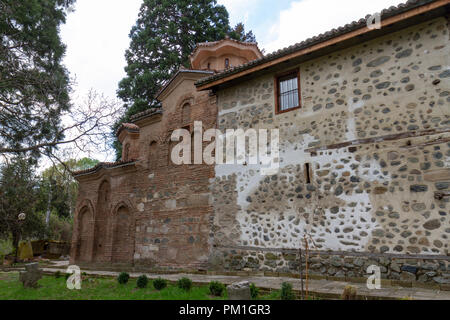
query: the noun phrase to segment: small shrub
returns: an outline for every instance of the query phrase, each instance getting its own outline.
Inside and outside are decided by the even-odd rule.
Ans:
[[[223,290],[224,292],[225,287],[221,282],[217,281],[213,281],[209,283],[209,290],[211,295],[216,296],[222,296]]]
[[[177,283],[177,286],[181,289],[188,291],[192,288],[192,280],[188,279],[190,278],[182,277],[184,278],[179,279]]]
[[[12,254],[14,251],[13,245],[11,239],[5,240],[0,239],[0,263],[8,254]]]
[[[159,291],[167,287],[167,282],[166,280],[161,278],[156,278],[158,279],[153,280],[153,285],[155,289]]]
[[[146,275],[141,275],[137,280],[137,287],[142,289],[147,287],[148,283],[148,279]]]
[[[65,275],[64,275],[66,282],[68,279],[72,274],[70,273],[65,273]]]
[[[348,285],[348,286],[345,287],[343,292],[341,296],[341,299],[344,300],[356,300],[356,288]]]
[[[250,285],[251,298],[253,299],[257,299],[257,298],[259,294],[259,289],[254,285],[256,284],[252,283]]]
[[[126,284],[128,282],[129,278],[130,277],[128,273],[124,272],[123,272],[119,274],[118,279],[119,284]]]
[[[57,278],[60,278],[61,277],[61,273],[58,269],[58,271],[56,271],[54,275],[56,279]]]
[[[295,298],[295,296],[292,290],[292,286],[290,283],[284,282],[282,283],[281,292],[281,300],[294,300]]]

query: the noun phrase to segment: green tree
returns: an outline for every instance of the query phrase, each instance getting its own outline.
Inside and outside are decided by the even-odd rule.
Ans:
[[[73,212],[77,198],[78,190],[78,184],[71,174],[74,171],[84,170],[95,166],[100,161],[88,158],[84,158],[79,160],[71,159],[61,164],[51,166],[42,172],[39,183],[39,198],[36,206],[36,210],[45,214],[45,221],[48,226],[51,214],[53,212],[60,218],[69,219],[73,217]]]
[[[42,217],[35,212],[35,205],[37,201],[37,190],[38,184],[34,172],[35,168],[33,162],[28,159],[20,158],[15,158],[2,165],[0,172],[0,238],[7,239],[12,235],[13,246],[16,250],[16,259],[18,246],[21,237],[41,237],[45,232],[45,228]],[[19,214],[25,214],[25,220],[19,219]]]
[[[68,73],[62,63],[66,47],[60,40],[59,28],[65,21],[67,12],[76,0],[28,0],[24,1],[10,0],[0,0],[0,154],[5,153],[15,154],[29,152],[37,158],[41,152],[50,151],[64,136],[64,131],[61,127],[61,114],[70,109],[70,81]]]
[[[243,23],[238,23],[231,32],[230,37],[233,39],[245,42],[256,42],[256,38],[252,31],[250,29],[250,31],[246,33],[245,31],[245,27]]]
[[[120,81],[117,95],[125,102],[125,111],[123,115],[113,126],[114,133],[121,123],[129,121],[130,117],[135,114],[153,107],[159,107],[155,97],[164,82],[168,80],[174,72],[178,70],[180,66],[190,67],[189,57],[197,43],[224,39],[227,35],[237,40],[254,40],[253,32],[245,33],[243,24],[239,24],[236,29],[232,29],[229,24],[229,16],[225,7],[217,4],[217,0],[144,0],[136,23],[132,28],[130,34],[131,44],[125,55],[127,63],[125,67],[126,77]],[[121,154],[120,145],[116,139],[113,144],[119,159]]]

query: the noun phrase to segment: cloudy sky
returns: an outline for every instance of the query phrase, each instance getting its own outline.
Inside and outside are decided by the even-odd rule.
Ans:
[[[125,76],[124,69],[125,64],[124,53],[129,45],[128,34],[137,17],[142,0],[77,0],[75,11],[68,16],[67,22],[61,29],[62,38],[67,47],[65,63],[77,83],[73,97],[75,101],[80,101],[91,88],[111,98],[116,98],[117,83]],[[230,15],[230,19],[233,26],[239,22],[243,22],[248,30],[253,31],[261,49],[268,53],[304,40],[308,38],[387,8],[406,1],[398,0],[268,0],[219,0],[218,3],[225,5]],[[98,156],[99,160],[113,160],[113,155]]]
[[[61,31],[63,40],[67,46],[67,51],[65,63],[77,83],[76,96],[82,96],[91,88],[111,97],[115,97],[117,84],[125,75],[123,69],[125,65],[124,53],[129,44],[128,34],[137,17],[142,0],[78,0],[75,7],[75,12],[71,13]],[[241,21],[245,23],[247,29],[253,30],[261,49],[265,49],[267,53],[290,45],[365,16],[367,14],[377,12],[384,8],[404,2],[397,0],[303,0],[299,1],[279,0],[219,0],[218,4],[224,4],[229,12],[232,26]]]

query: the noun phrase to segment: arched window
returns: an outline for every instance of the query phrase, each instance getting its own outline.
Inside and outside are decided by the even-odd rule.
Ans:
[[[124,148],[123,155],[123,161],[128,161],[129,159],[130,145],[131,144],[127,143]]]
[[[108,239],[108,228],[107,230],[109,215],[110,198],[111,192],[111,188],[109,182],[103,181],[100,186],[98,190],[98,194],[97,207],[95,216],[94,237],[94,248],[93,257],[95,261],[103,261],[106,257],[105,247],[107,247]]]
[[[225,69],[228,69],[230,67],[230,63],[228,58],[226,58],[225,61]]]
[[[151,169],[155,169],[156,168],[157,160],[157,154],[158,146],[156,141],[152,141],[150,144],[149,149],[149,164]]]
[[[191,108],[189,103],[185,103],[182,108],[182,121],[183,123],[187,123],[190,122],[190,118]]]
[[[133,251],[129,248],[134,246],[134,234],[132,228],[132,218],[129,210],[126,206],[121,206],[117,211],[115,218],[115,221],[113,233],[112,262],[123,262],[121,263],[130,262],[133,260]]]
[[[89,246],[92,244],[93,238],[91,238],[93,234],[92,225],[92,213],[89,207],[85,206],[80,212],[78,219],[79,223],[78,228],[78,239],[76,257],[76,261],[86,261],[86,262],[90,260],[89,254]]]

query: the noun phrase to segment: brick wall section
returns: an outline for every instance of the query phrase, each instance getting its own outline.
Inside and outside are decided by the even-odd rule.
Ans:
[[[167,101],[163,101],[163,116],[156,122],[145,124],[148,119],[136,123],[141,126],[138,142],[139,155],[137,162],[111,169],[101,169],[97,173],[76,177],[80,182],[79,197],[73,235],[71,261],[75,263],[94,265],[119,265],[126,264],[149,268],[195,268],[204,267],[208,260],[210,249],[210,218],[212,210],[210,203],[209,181],[214,175],[214,167],[206,165],[175,165],[169,162],[170,135],[173,130],[188,126],[193,127],[194,121],[202,121],[205,130],[216,126],[216,97],[206,92],[196,92],[193,80],[185,80],[172,93]],[[104,210],[101,200],[104,195],[99,192],[101,184],[110,185]],[[190,104],[189,120],[183,121],[181,109],[187,100]],[[130,140],[125,136],[124,141]]]

